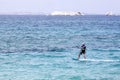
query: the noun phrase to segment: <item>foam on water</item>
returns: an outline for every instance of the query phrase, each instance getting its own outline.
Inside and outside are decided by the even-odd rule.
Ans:
[[[105,60],[93,59],[79,59],[79,61],[84,61],[97,62],[120,62],[120,60]]]

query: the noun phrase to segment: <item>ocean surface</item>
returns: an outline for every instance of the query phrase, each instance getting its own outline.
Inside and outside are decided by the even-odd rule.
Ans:
[[[20,15],[19,16],[15,15],[0,15],[0,80],[120,80],[120,16],[104,16],[100,15],[94,16],[90,15],[86,16],[50,16]],[[83,56],[81,56],[80,60],[77,60],[78,55],[80,51],[81,50],[77,47],[82,45],[82,43],[85,43],[87,48],[86,54],[87,58],[86,60],[83,60]]]

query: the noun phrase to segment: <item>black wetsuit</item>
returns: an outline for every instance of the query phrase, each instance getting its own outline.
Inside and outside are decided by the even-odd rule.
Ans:
[[[86,47],[87,46],[83,45],[82,44],[80,53],[81,55],[86,53]]]

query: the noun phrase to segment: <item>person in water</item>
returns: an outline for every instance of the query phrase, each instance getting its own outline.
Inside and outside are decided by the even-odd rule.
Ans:
[[[86,48],[85,44],[82,44],[80,54],[79,52],[78,59],[80,59],[80,55],[84,54],[83,55],[85,60],[86,58],[86,54],[85,56],[86,52]]]

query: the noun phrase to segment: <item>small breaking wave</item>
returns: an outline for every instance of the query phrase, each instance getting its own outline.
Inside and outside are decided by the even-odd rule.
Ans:
[[[33,48],[19,49],[13,49],[15,50],[9,49],[2,49],[1,48],[0,53],[10,53],[23,52],[40,52],[38,53],[43,52],[65,52],[67,50],[65,48],[51,47],[47,47],[49,48],[42,47],[44,48]]]

